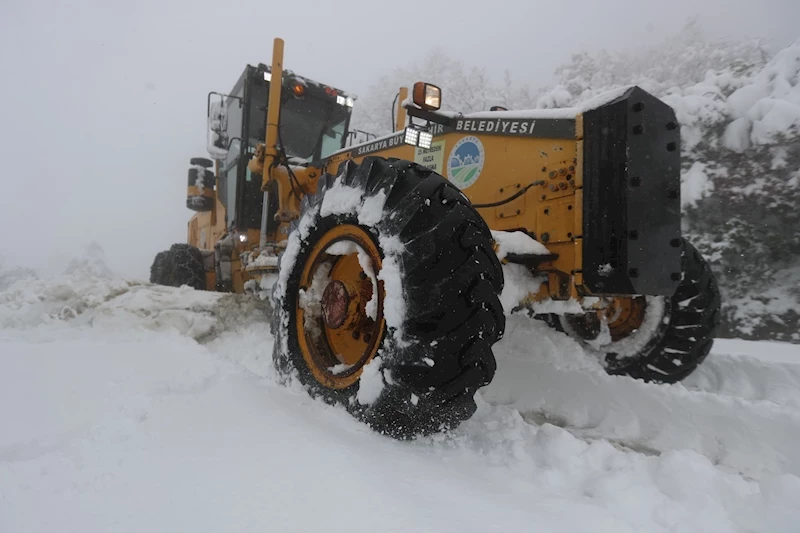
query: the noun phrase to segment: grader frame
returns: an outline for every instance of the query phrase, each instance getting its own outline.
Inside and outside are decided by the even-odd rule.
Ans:
[[[279,241],[299,215],[302,195],[315,193],[318,178],[326,172],[336,173],[338,166],[348,160],[360,161],[371,155],[419,162],[461,184],[462,193],[477,207],[492,231],[524,231],[551,250],[551,256],[518,258],[547,275],[547,282],[527,300],[583,298],[592,295],[672,295],[680,278],[680,177],[679,132],[673,110],[635,86],[580,110],[493,111],[462,116],[425,111],[407,99],[406,89],[400,94],[395,133],[341,151],[316,164],[292,167],[281,164],[278,148],[278,126],[281,85],[283,42],[275,41],[264,148],[250,162],[251,171],[263,174],[262,190],[276,183],[279,202],[277,234],[267,241]],[[430,150],[404,143],[406,114],[428,118],[426,127],[435,136]],[[479,149],[466,178],[453,175],[456,146]],[[255,235],[246,242],[257,243]]]
[[[281,376],[297,376],[313,395],[341,405],[378,430],[401,439],[454,426],[475,412],[474,392],[491,381],[496,365],[491,347],[502,337],[508,311],[527,310],[597,354],[608,372],[658,382],[677,382],[690,374],[709,353],[719,324],[720,294],[707,261],[681,236],[679,128],[672,108],[635,86],[602,95],[578,108],[520,111],[496,109],[467,115],[441,111],[442,91],[422,81],[399,93],[394,133],[346,147],[352,98],[335,89],[300,77],[283,69],[283,40],[275,39],[271,66],[255,68],[257,87],[268,94],[265,108],[245,92],[244,103],[264,124],[252,144],[243,145],[239,162],[226,160],[225,186],[220,161],[196,160],[189,176],[189,207],[202,206],[189,223],[189,245],[175,245],[155,258],[150,281],[177,286],[188,282],[199,289],[270,294],[273,304],[274,363]],[[511,310],[501,299],[506,271],[525,277],[522,296],[515,289]],[[210,129],[219,134],[223,117],[210,109]],[[377,365],[368,375],[383,384],[362,386],[367,365]],[[289,120],[298,113],[310,116],[315,126]],[[290,134],[307,149],[292,149]],[[519,249],[502,250],[503,243],[517,242]],[[238,182],[229,179],[234,166]],[[347,201],[330,200],[343,193]]]
[[[250,171],[262,174],[262,189],[278,195],[277,228],[267,237],[251,227],[241,241],[234,241],[234,292],[242,292],[246,282],[270,271],[268,260],[248,270],[239,257],[257,250],[262,242],[280,243],[299,214],[302,197],[315,192],[318,178],[348,160],[359,162],[370,155],[418,162],[461,184],[462,192],[480,211],[492,231],[525,231],[552,251],[550,256],[516,258],[546,274],[547,282],[527,301],[579,299],[585,296],[642,294],[671,295],[680,277],[680,177],[679,132],[673,111],[657,99],[635,87],[580,110],[495,111],[459,116],[422,110],[407,98],[407,89],[401,91],[394,134],[342,150],[327,159],[301,166],[283,164],[279,148],[278,132],[283,68],[283,40],[274,40],[265,143],[250,162]],[[434,139],[430,150],[404,143],[406,115],[423,116]],[[466,179],[453,176],[456,146],[479,149]],[[204,222],[213,238],[225,233],[218,220],[219,203]],[[197,245],[200,223],[190,222],[190,244]],[[209,289],[215,287],[210,272]]]

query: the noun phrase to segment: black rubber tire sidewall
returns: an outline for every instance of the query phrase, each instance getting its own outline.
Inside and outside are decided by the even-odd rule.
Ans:
[[[150,283],[157,284],[163,285],[164,283],[166,263],[169,252],[167,251],[162,251],[156,255],[150,270]]]
[[[321,217],[315,213],[336,177],[322,176],[318,195],[304,199],[304,216],[316,216],[315,220],[300,246],[284,287],[275,291],[273,330],[275,337],[274,355],[276,368],[282,376],[296,375],[312,395],[347,407],[350,412],[378,431],[400,439],[450,428],[470,417],[475,410],[474,395],[478,388],[490,382],[497,367],[490,347],[504,334],[505,318],[499,298],[503,283],[501,267],[492,249],[492,240],[488,227],[463,194],[444,178],[418,165],[404,161],[366,158],[360,166],[348,161],[340,170],[339,182],[364,190],[362,198],[384,191],[387,195],[382,222],[373,226],[359,224],[356,214],[340,214]],[[314,244],[332,227],[345,223],[359,225],[372,236],[380,250],[378,235],[396,237],[405,244],[405,249],[396,256],[401,266],[403,295],[407,307],[403,330],[409,347],[399,347],[389,327],[377,354],[382,360],[382,371],[390,376],[377,400],[366,406],[356,400],[359,383],[342,390],[333,390],[319,384],[307,368],[300,352],[295,326],[297,295],[303,265]]]
[[[624,375],[643,380],[662,383],[675,383],[687,377],[703,362],[710,352],[714,338],[719,328],[721,299],[719,289],[710,266],[692,244],[684,240],[682,255],[682,279],[674,295],[665,304],[666,314],[669,318],[668,324],[662,322],[640,354],[612,362],[613,355],[606,355],[607,372],[613,375]]]
[[[197,248],[187,244],[174,244],[167,253],[164,263],[164,275],[162,279],[162,283],[169,286],[178,287],[186,285],[198,290],[202,290],[206,288],[205,277],[205,271],[202,254]]]

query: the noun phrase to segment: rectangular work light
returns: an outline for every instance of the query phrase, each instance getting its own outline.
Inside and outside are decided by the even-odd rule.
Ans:
[[[405,130],[405,143],[414,146],[416,146],[419,140],[419,130],[412,126],[408,126]]]
[[[406,127],[404,141],[407,144],[425,149],[429,149],[431,147],[433,138],[433,133],[426,128],[412,124]]]

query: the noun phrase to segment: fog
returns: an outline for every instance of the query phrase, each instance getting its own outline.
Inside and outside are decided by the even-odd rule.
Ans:
[[[605,49],[613,52],[658,41],[677,32],[691,17],[711,36],[762,36],[777,48],[799,38],[800,3],[795,0],[683,0],[668,2],[619,0],[542,3],[525,0],[502,2],[387,2],[352,0],[348,2],[211,2],[204,0],[189,2],[10,2],[0,2],[0,154],[4,165],[0,201],[1,258],[13,264],[58,271],[92,241],[104,247],[109,266],[120,274],[146,278],[154,253],[186,239],[186,225],[192,213],[185,208],[187,159],[205,155],[206,93],[229,90],[247,63],[269,62],[273,37],[286,39],[285,66],[303,75],[363,95],[380,75],[423,58],[435,46],[470,65],[482,65],[498,79],[507,68],[516,80],[536,86],[551,82],[553,70],[575,51]]]

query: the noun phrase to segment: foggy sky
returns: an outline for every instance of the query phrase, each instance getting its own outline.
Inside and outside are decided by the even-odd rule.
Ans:
[[[423,59],[428,50],[437,46],[469,65],[484,65],[497,80],[507,68],[517,82],[541,86],[552,80],[552,71],[574,52],[604,48],[611,51],[653,43],[677,32],[693,16],[710,36],[762,36],[779,48],[799,38],[800,4],[797,0],[549,1],[413,1],[393,2],[353,0],[342,2],[208,1],[93,1],[57,2],[0,0],[0,156],[4,165],[0,198],[0,261],[58,272],[91,241],[104,247],[110,268],[121,274],[147,278],[154,253],[186,240],[186,226],[192,212],[185,208],[186,172],[190,156],[205,156],[206,93],[212,90],[228,92],[247,63],[270,62],[272,38],[286,39],[285,66],[298,73],[362,95],[381,74]]]

